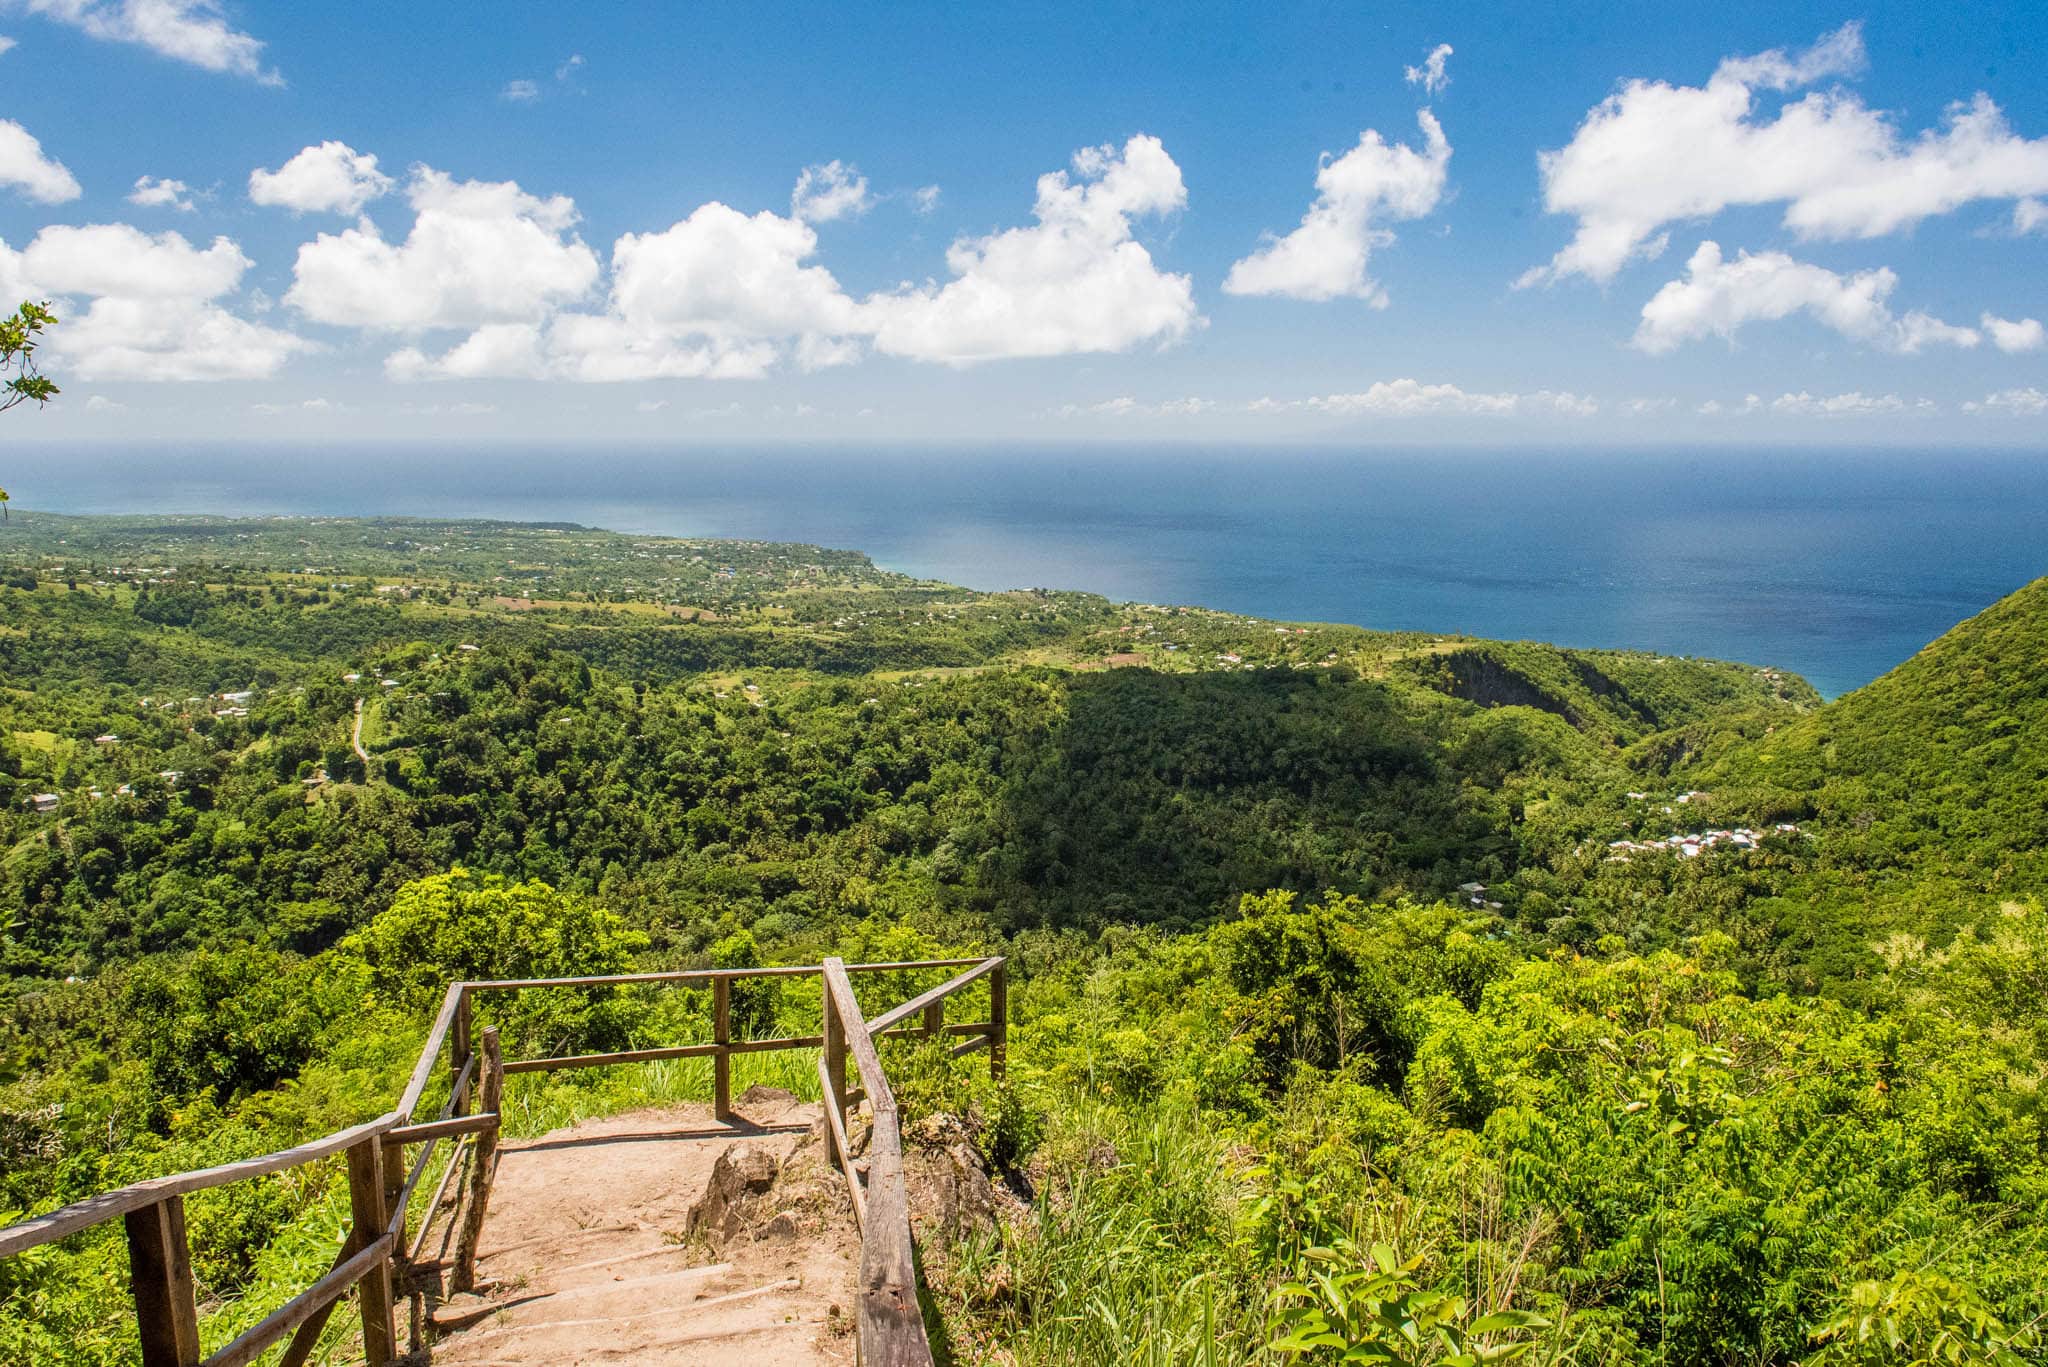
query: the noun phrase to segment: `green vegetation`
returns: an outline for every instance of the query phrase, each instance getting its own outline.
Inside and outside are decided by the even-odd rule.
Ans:
[[[447,978],[1000,952],[1012,959],[1011,1078],[1002,1088],[892,1043],[907,1106],[956,1111],[1032,1200],[1032,1219],[927,1250],[926,1269],[957,1360],[1194,1362],[2041,1362],[2048,1203],[2047,717],[2036,664],[2048,632],[2048,582],[2022,590],[1869,687],[1825,707],[1800,680],[1734,664],[1288,623],[1039,591],[984,595],[891,574],[850,552],[465,521],[32,517],[0,529],[0,755],[0,1217],[44,1209],[129,1180],[279,1147],[381,1111],[395,1095]],[[347,1201],[329,1172],[209,1193],[190,1213],[212,1346],[324,1271]],[[0,1264],[0,1360],[125,1361],[119,1239],[105,1231]],[[704,992],[524,993],[495,1017],[515,1053],[689,1042],[709,1033]],[[514,1080],[507,1109],[526,1133],[624,1104],[707,1094],[708,1068],[687,1062]],[[751,1034],[814,1032],[816,985],[792,979],[735,994],[735,1027]],[[804,1055],[773,1054],[742,1076],[814,1092]]]

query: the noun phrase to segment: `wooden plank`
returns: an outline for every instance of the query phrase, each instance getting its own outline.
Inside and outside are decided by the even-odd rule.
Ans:
[[[468,1109],[467,1080],[471,1074],[474,1062],[472,1042],[473,1010],[469,992],[465,989],[458,991],[456,1010],[452,1025],[449,1061],[451,1075],[450,1096],[445,1108],[447,1114],[465,1114]]]
[[[929,1367],[933,1360],[920,1309],[897,1114],[892,1109],[876,1111],[869,1149],[868,1218],[864,1226],[859,1279],[858,1350],[862,1367]]]
[[[711,1056],[717,1052],[718,1046],[711,1044],[633,1050],[602,1054],[514,1060],[502,1065],[507,1074],[650,1062],[682,1058]]]
[[[0,1229],[0,1257],[10,1256],[126,1214],[145,1209],[165,1199],[277,1172],[335,1154],[367,1137],[395,1127],[399,1120],[394,1113],[286,1150],[201,1170],[170,1175],[132,1184]]]
[[[352,1222],[352,1242],[361,1250],[380,1248],[388,1252],[394,1246],[388,1232],[382,1137],[373,1137],[350,1149],[347,1155]],[[396,1355],[392,1280],[389,1256],[379,1256],[361,1269],[357,1281],[366,1367],[388,1367]]]
[[[853,1166],[843,1115],[837,1107],[827,1104],[824,1108],[829,1124],[829,1146],[843,1173],[854,1209],[857,1225],[865,1228],[866,1214],[865,1195],[856,1170]],[[831,1091],[824,1060],[821,1056],[818,1065],[822,1094],[829,1097]]]
[[[444,995],[443,1003],[430,1030],[412,1074],[396,1108],[402,1122],[410,1120],[421,1096],[431,1076],[445,1039],[452,1029],[461,1004],[465,1000],[464,983],[450,983]]]
[[[381,1143],[389,1150],[411,1143],[418,1143],[446,1137],[472,1133],[497,1126],[500,1118],[493,1112],[480,1112],[472,1115],[459,1116],[397,1128],[386,1132],[381,1138]]]
[[[923,1009],[922,1033],[926,1039],[935,1038],[944,1030],[944,1000],[935,1000]]]
[[[204,1361],[200,1367],[242,1367],[258,1358],[272,1344],[299,1325],[305,1323],[338,1300],[369,1268],[381,1265],[391,1249],[387,1236],[380,1236],[363,1249],[352,1255],[309,1288]]]
[[[278,1362],[276,1367],[302,1367],[317,1346],[321,1334],[340,1299],[336,1298],[325,1303],[298,1325]],[[359,1251],[352,1235],[343,1245],[329,1269],[331,1275]]]
[[[719,979],[714,982],[714,1043],[719,1047],[714,1056],[714,1117],[723,1122],[731,1119],[731,1059],[728,1046],[731,1042],[730,979]]]
[[[477,1252],[495,1168],[494,1160],[499,1136],[496,1128],[480,1132],[474,1141],[470,1201],[464,1212],[457,1243],[450,1288],[458,1293],[474,1290]],[[506,1068],[502,1060],[496,1027],[486,1027],[480,1037],[483,1068],[479,1104],[482,1109],[495,1113],[499,1111]]]
[[[829,985],[821,998],[822,1037],[820,1067],[823,1088],[821,1102],[825,1109],[836,1118],[832,1129],[834,1136],[832,1157],[843,1161],[847,1152],[844,1131],[844,1119],[846,1107],[845,1056],[845,1030]]]
[[[990,1037],[990,1068],[992,1080],[1001,1081],[1005,1075],[1007,1050],[1007,976],[1006,961],[998,959],[990,978],[992,1033]]]
[[[862,1085],[867,1092],[869,1106],[879,1116],[885,1109],[893,1114],[896,1108],[893,1092],[883,1072],[875,1045],[864,1020],[843,964],[835,958],[827,958],[823,964],[826,987],[841,1025],[846,1047],[852,1056]]]
[[[900,1022],[924,1012],[927,1008],[992,971],[1004,962],[1000,957],[981,960],[968,970],[917,996],[870,1022],[868,1029],[871,1035],[884,1031]]]
[[[963,1057],[992,1047],[992,1035],[984,1034],[962,1044],[955,1046],[949,1051],[951,1057]]]
[[[131,1280],[143,1367],[190,1367],[198,1361],[200,1348],[194,1288],[181,1195],[171,1195],[151,1205],[125,1214]]]
[[[450,1186],[460,1168],[465,1146],[469,1141],[466,1137],[457,1140],[449,1155],[447,1164],[427,1206],[419,1232],[408,1253],[408,1262],[416,1265],[427,1242],[433,1223]]]
[[[455,985],[474,990],[511,991],[552,988],[664,983],[707,983],[721,978],[730,979],[815,975],[820,972],[820,965],[799,965],[732,969],[679,970],[633,974],[510,980],[477,980]],[[853,964],[842,965],[847,973],[889,972],[928,968],[965,967],[982,961],[972,958]]]

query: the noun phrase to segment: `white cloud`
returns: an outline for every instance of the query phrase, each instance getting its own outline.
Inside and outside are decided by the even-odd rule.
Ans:
[[[1380,308],[1388,303],[1384,289],[1367,274],[1371,251],[1393,244],[1395,235],[1379,223],[1420,218],[1434,210],[1443,195],[1451,149],[1436,118],[1426,109],[1417,115],[1424,137],[1424,151],[1386,143],[1375,130],[1364,131],[1357,146],[1336,159],[1326,156],[1316,179],[1317,197],[1296,229],[1282,238],[1269,235],[1258,250],[1233,265],[1223,285],[1226,294],[1274,295],[1318,302],[1352,296]]]
[[[515,79],[508,82],[500,92],[500,98],[505,101],[523,103],[537,101],[540,94],[539,86],[532,79]]]
[[[48,344],[65,371],[87,381],[119,379],[185,381],[264,378],[313,344],[288,332],[251,323],[228,312],[216,300],[234,291],[250,263],[233,241],[220,236],[202,250],[174,231],[152,236],[125,224],[46,227],[18,254],[0,244],[0,277],[22,281],[31,293],[90,298],[86,311],[67,310]]]
[[[2048,331],[2039,320],[2032,318],[2007,320],[1986,312],[1980,317],[1980,325],[2000,351],[2014,353],[2038,350],[2048,343]]]
[[[1782,395],[1770,404],[1772,412],[1797,416],[1838,417],[1864,417],[1908,413],[1927,415],[1936,411],[1936,405],[1926,399],[1907,401],[1894,394],[1874,396],[1855,391],[1823,398],[1802,391]]]
[[[2035,198],[2027,198],[2019,201],[2015,206],[2013,220],[2013,229],[2016,234],[2025,235],[2048,227],[2048,201]]]
[[[0,54],[3,54],[17,46],[17,40],[4,35],[0,35]]]
[[[1340,416],[1366,415],[1396,418],[1439,416],[1591,416],[1600,409],[1597,400],[1573,393],[1542,390],[1527,393],[1467,391],[1452,383],[1425,383],[1409,377],[1375,383],[1363,391],[1319,396],[1298,400],[1257,399],[1245,407],[1251,413],[1276,413],[1307,410]]]
[[[946,257],[955,278],[942,287],[928,285],[870,299],[866,306],[880,320],[874,341],[882,352],[958,366],[1006,358],[1123,351],[1146,341],[1175,342],[1201,323],[1188,276],[1162,272],[1132,233],[1131,219],[1183,208],[1187,193],[1178,167],[1155,136],[1132,136],[1120,151],[1108,146],[1084,149],[1073,156],[1073,178],[1063,171],[1044,174],[1038,181],[1033,225],[955,241]]]
[[[75,27],[97,39],[139,44],[169,58],[216,72],[247,76],[267,85],[282,86],[282,78],[274,71],[263,70],[260,60],[263,42],[228,25],[218,0],[19,0],[23,9]]]
[[[1212,411],[1217,407],[1215,401],[1202,397],[1192,396],[1153,403],[1142,402],[1131,396],[1121,396],[1089,404],[1066,404],[1056,411],[1056,415],[1065,418],[1097,416],[1120,417],[1193,417]]]
[[[302,149],[275,171],[253,170],[249,180],[249,198],[256,204],[287,208],[295,213],[322,212],[357,214],[365,204],[389,191],[394,182],[379,170],[375,155],[359,153],[336,139]]]
[[[1452,46],[1446,43],[1437,45],[1425,58],[1421,66],[1408,66],[1404,68],[1405,80],[1412,85],[1420,85],[1426,93],[1433,96],[1442,92],[1450,82],[1446,70],[1447,59],[1454,54]]]
[[[815,257],[819,237],[805,215],[834,217],[867,191],[855,170],[836,163],[810,169],[799,183],[791,215],[743,212],[714,200],[661,232],[621,235],[612,250],[609,291],[600,312],[574,308],[597,274],[582,244],[563,236],[575,216],[565,199],[558,219],[539,214],[515,186],[469,187],[518,201],[490,206],[496,229],[509,233],[508,218],[545,231],[520,233],[521,252],[452,238],[421,201],[422,179],[440,174],[418,170],[412,195],[422,211],[407,243],[393,249],[367,224],[303,247],[290,301],[320,321],[393,328],[471,327],[471,335],[439,355],[412,345],[387,358],[386,373],[401,379],[507,376],[600,382],[678,378],[757,378],[786,363],[809,371],[856,361],[869,344],[902,355],[960,365],[997,357],[1124,349],[1147,339],[1171,340],[1197,324],[1188,277],[1161,274],[1130,233],[1130,217],[1180,206],[1185,196],[1178,170],[1155,139],[1138,137],[1121,152],[1094,148],[1077,156],[1078,185],[1062,173],[1040,178],[1037,226],[956,242],[947,256],[958,277],[950,283],[853,298]],[[462,290],[464,309],[434,301],[463,270],[476,272],[490,292]],[[416,269],[400,267],[407,254],[421,257]]]
[[[85,403],[86,412],[107,412],[124,410],[127,405],[101,395],[94,394],[88,397]]]
[[[1967,402],[1962,407],[1965,412],[1981,414],[2006,414],[2020,416],[2039,416],[2048,413],[2048,393],[2032,386],[2023,388],[2013,388],[1989,394],[1984,400]]]
[[[1547,210],[1579,220],[1573,242],[1516,282],[1523,286],[1579,275],[1605,282],[1633,257],[1658,255],[1670,224],[1711,218],[1730,206],[1785,204],[1784,224],[1803,238],[1849,239],[1881,236],[1979,200],[2015,199],[2048,192],[2048,138],[2023,140],[1986,95],[1948,106],[1941,126],[1907,139],[1883,111],[1870,109],[1853,93],[1838,88],[1782,103],[1772,118],[1759,109],[1757,92],[1785,90],[1858,70],[1864,57],[1859,27],[1851,23],[1800,55],[1781,52],[1726,59],[1702,88],[1633,79],[1591,111],[1565,148],[1538,154]]]
[[[670,405],[667,399],[659,400],[641,400],[635,406],[637,412],[644,414],[653,414],[667,409]]]
[[[137,179],[131,192],[127,197],[128,202],[145,207],[169,207],[184,213],[195,209],[189,186],[179,180],[153,177],[145,175]]]
[[[557,82],[567,82],[575,73],[579,69],[586,64],[584,56],[578,54],[573,54],[555,69],[554,77]]]
[[[791,218],[807,222],[821,223],[866,213],[873,203],[868,191],[868,181],[855,169],[836,160],[803,168],[791,194]]]
[[[1918,310],[1896,318],[1885,302],[1898,280],[1888,268],[1844,276],[1779,252],[1741,253],[1729,262],[1714,241],[1701,242],[1688,263],[1686,278],[1668,282],[1644,305],[1633,345],[1652,354],[1665,354],[1688,342],[1714,334],[1729,340],[1748,322],[1780,319],[1802,312],[1849,338],[1898,354],[1913,354],[1930,345],[1976,346],[1981,339],[1974,329],[1951,325]]]
[[[1634,416],[1648,416],[1673,411],[1677,405],[1677,399],[1666,397],[1660,398],[1636,398],[1625,401],[1620,406],[1623,411]]]
[[[39,141],[17,122],[0,119],[0,186],[15,185],[32,201],[54,204],[76,199],[82,194],[82,188],[66,167],[44,154]]]
[[[935,211],[941,199],[941,187],[934,183],[918,188],[911,193],[913,211],[921,215],[927,215]]]
[[[416,166],[406,192],[416,218],[405,241],[388,243],[367,219],[337,234],[324,233],[300,247],[286,303],[313,320],[332,324],[400,331],[531,322],[547,309],[581,299],[597,281],[600,267],[596,256],[572,231],[577,218],[573,202],[563,195],[544,199],[527,194],[514,182],[457,181],[440,171]]]

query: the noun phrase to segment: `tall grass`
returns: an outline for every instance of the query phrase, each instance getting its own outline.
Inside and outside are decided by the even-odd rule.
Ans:
[[[1061,1118],[1046,1141],[1047,1174],[1030,1224],[967,1240],[953,1249],[940,1276],[955,1356],[962,1361],[997,1360],[1026,1364],[1106,1363],[1211,1367],[1261,1360],[1265,1287],[1248,1269],[1252,1251],[1234,1235],[1237,1197],[1219,1140],[1190,1103],[1164,1101],[1130,1113],[1087,1105]]]

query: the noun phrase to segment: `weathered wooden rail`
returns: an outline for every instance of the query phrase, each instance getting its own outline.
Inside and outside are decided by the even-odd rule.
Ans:
[[[873,1367],[924,1367],[933,1360],[920,1314],[897,1107],[874,1042],[882,1038],[964,1036],[954,1056],[989,1050],[992,1075],[1004,1072],[1007,1037],[1006,963],[994,958],[851,964],[832,957],[816,965],[450,983],[399,1103],[380,1117],[274,1154],[138,1182],[0,1229],[0,1257],[11,1256],[119,1218],[124,1220],[142,1367],[241,1367],[289,1338],[277,1367],[303,1367],[338,1303],[355,1290],[367,1367],[387,1367],[399,1354],[395,1309],[447,1275],[458,1290],[473,1283],[477,1243],[488,1202],[504,1078],[515,1073],[705,1057],[713,1059],[713,1106],[719,1119],[731,1119],[731,1060],[734,1054],[816,1048],[831,1153],[846,1179],[862,1238],[857,1334],[861,1360]],[[193,1193],[303,1167],[338,1155],[347,1162],[351,1229],[329,1271],[266,1318],[211,1354],[202,1355],[183,1199]],[[476,1029],[475,1002],[479,994],[633,985],[711,987],[713,1039],[706,1043],[585,1055],[502,1060],[495,1028]],[[731,1039],[731,984],[738,979],[819,976],[822,1000],[820,1034],[747,1040]],[[945,969],[964,971],[869,1021],[854,994],[851,975]],[[986,1022],[946,1023],[945,999],[986,976],[992,1009]],[[454,1145],[415,1236],[407,1237],[410,1202],[444,1140]],[[437,1212],[465,1166],[447,1232],[456,1236],[452,1257],[423,1258]],[[872,1115],[865,1182],[855,1164],[849,1113],[864,1102]],[[450,1094],[430,1120],[415,1117],[445,1052]],[[847,1087],[847,1054],[851,1053],[860,1085]]]

